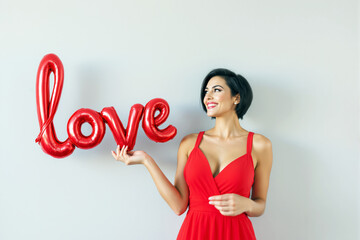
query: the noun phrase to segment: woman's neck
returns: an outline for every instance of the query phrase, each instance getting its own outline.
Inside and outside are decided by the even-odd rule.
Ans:
[[[238,136],[243,135],[246,130],[242,128],[239,122],[239,120],[235,112],[234,112],[226,116],[222,116],[216,117],[215,127],[209,130],[210,135],[215,135],[222,139],[227,139],[230,137]]]

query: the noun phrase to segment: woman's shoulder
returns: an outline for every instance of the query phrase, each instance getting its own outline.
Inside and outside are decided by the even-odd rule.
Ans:
[[[252,148],[254,153],[255,158],[259,160],[257,161],[266,161],[270,163],[271,163],[272,155],[272,143],[270,140],[270,139],[263,135],[258,133],[254,133],[253,138]]]
[[[180,144],[187,145],[191,145],[195,143],[198,135],[200,133],[191,133],[186,135],[182,138],[182,139]]]
[[[181,149],[188,154],[189,154],[194,147],[199,133],[192,133],[185,135],[182,139],[180,143],[180,144],[179,148]]]
[[[270,139],[263,135],[262,134],[253,132],[254,133],[253,136],[253,145],[255,145],[255,144],[259,146],[260,147],[264,147],[268,145],[272,146],[271,145],[271,143]]]

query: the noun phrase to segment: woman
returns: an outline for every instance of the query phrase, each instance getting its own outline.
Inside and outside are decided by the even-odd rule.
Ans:
[[[138,164],[144,164],[150,173],[161,195],[177,215],[182,215],[189,205],[189,209],[177,237],[178,240],[183,239],[189,240],[196,239],[222,239],[256,239],[252,224],[248,217],[256,217],[264,213],[272,163],[272,142],[263,135],[249,132],[242,128],[239,122],[247,111],[252,101],[252,90],[246,79],[226,69],[215,69],[208,74],[203,81],[201,89],[201,95],[202,107],[209,117],[216,119],[214,128],[195,134],[190,134],[184,137],[179,145],[177,167],[174,186],[166,177],[152,158],[143,151],[133,151],[127,152],[127,147],[117,148],[117,152],[112,151],[114,158],[123,162],[127,165]],[[250,191],[252,187],[252,194],[250,199]]]

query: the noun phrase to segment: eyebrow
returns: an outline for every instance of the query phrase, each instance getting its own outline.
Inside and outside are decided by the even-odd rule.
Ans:
[[[221,85],[215,85],[211,88],[220,87],[224,89]],[[205,87],[206,90],[208,87]]]

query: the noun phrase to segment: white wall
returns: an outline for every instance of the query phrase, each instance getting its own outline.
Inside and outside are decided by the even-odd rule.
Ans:
[[[36,70],[42,57],[49,52],[57,54],[64,64],[65,76],[63,92],[54,122],[59,139],[66,140],[66,122],[77,109],[85,107],[98,111],[107,106],[114,106],[126,125],[129,107],[136,103],[146,104],[151,98],[160,97],[168,100],[171,112],[166,124],[174,124],[178,130],[177,136],[171,141],[162,144],[150,141],[140,127],[135,148],[145,150],[156,159],[160,167],[173,183],[175,173],[177,148],[183,135],[210,128],[214,123],[202,112],[199,102],[199,90],[202,79],[212,68],[225,67],[245,76],[253,87],[254,99],[251,107],[241,124],[245,129],[263,134],[272,141],[274,157],[265,215],[251,219],[258,239],[280,240],[291,239],[359,239],[359,146],[360,140],[359,65],[358,4],[357,0],[249,1],[70,1],[19,1],[1,0],[0,5],[0,102],[1,106],[0,215],[0,240],[21,239],[175,239],[185,215],[176,216],[160,196],[144,166],[127,166],[114,160],[109,152],[117,146],[108,127],[102,144],[90,150],[76,149],[72,156],[59,160],[45,154],[34,141],[39,131],[36,112],[35,95]]]

